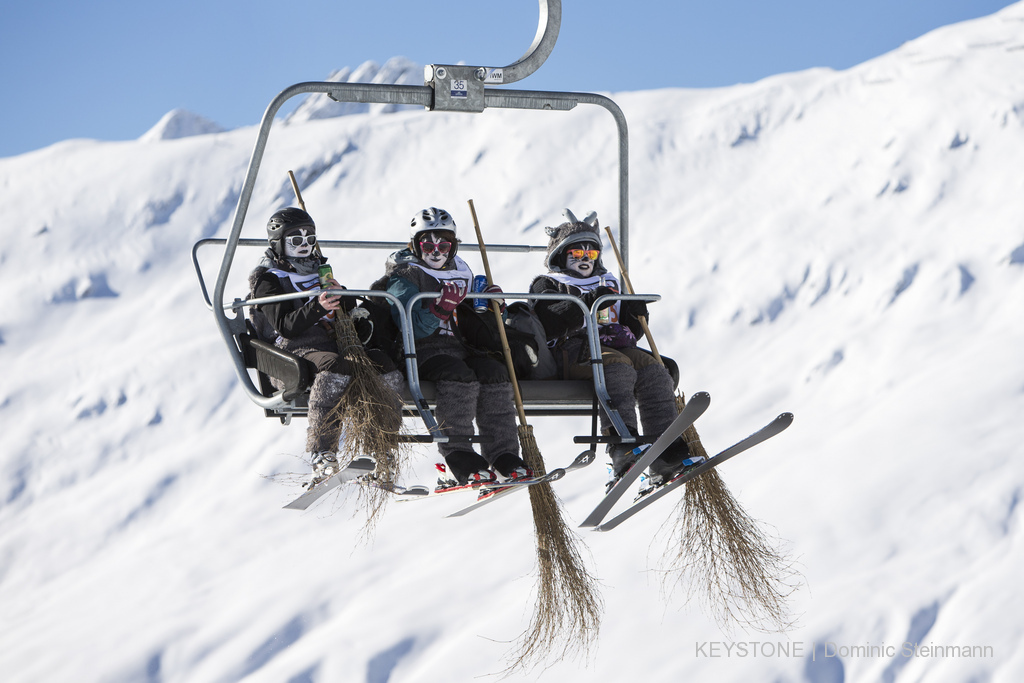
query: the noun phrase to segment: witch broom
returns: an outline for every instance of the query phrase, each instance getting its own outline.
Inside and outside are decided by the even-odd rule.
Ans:
[[[538,568],[537,599],[529,628],[520,638],[505,674],[535,666],[548,658],[562,644],[557,657],[587,652],[597,639],[603,602],[596,590],[596,580],[587,570],[577,545],[579,541],[563,519],[560,503],[548,481],[528,486],[534,521]],[[491,307],[496,319],[504,356],[512,385],[519,419],[518,433],[524,460],[535,476],[542,476],[547,472],[533,433],[532,426],[528,424],[498,301],[492,299]],[[468,200],[488,284],[493,284],[486,251],[473,200]]]

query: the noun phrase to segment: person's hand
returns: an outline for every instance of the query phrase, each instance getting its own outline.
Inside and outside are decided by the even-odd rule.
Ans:
[[[482,293],[503,293],[503,290],[499,286],[495,284],[491,284],[484,289]],[[488,302],[498,302],[500,312],[504,313],[506,309],[505,299],[492,299]]]
[[[649,319],[649,312],[647,306],[647,302],[640,300],[622,301],[624,314],[631,317]]]
[[[606,286],[600,286],[588,293],[583,298],[584,302],[589,306],[592,306],[597,299],[603,296],[611,294],[618,294],[619,292],[614,288]],[[616,303],[616,299],[608,299],[602,303],[600,310],[604,310],[612,306]]]
[[[341,306],[341,297],[336,295],[332,295],[325,291],[322,291],[318,297],[318,301],[323,308],[329,311],[333,311],[338,310]],[[328,282],[329,288],[336,288],[343,289],[345,288],[332,277]]]
[[[434,315],[445,321],[465,298],[467,293],[466,288],[454,282],[446,282],[442,285],[440,293],[436,300],[430,303],[429,309]]]

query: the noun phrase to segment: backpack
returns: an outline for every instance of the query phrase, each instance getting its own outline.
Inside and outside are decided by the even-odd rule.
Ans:
[[[464,302],[457,311],[458,332],[465,347],[471,350],[502,360],[504,356],[497,320],[490,311],[479,313],[475,312],[469,304]],[[504,329],[516,375],[520,379],[534,379],[535,372],[539,356],[538,342],[533,335],[505,324]]]
[[[506,310],[506,325],[511,328],[531,337],[536,341],[536,348],[537,362],[530,370],[526,378],[533,380],[553,379],[557,373],[557,368],[555,358],[547,344],[546,334],[542,324],[532,307],[524,302],[514,302]]]

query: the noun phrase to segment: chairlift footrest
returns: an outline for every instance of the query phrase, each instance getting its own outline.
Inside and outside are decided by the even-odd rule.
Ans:
[[[448,435],[448,444],[464,444],[487,443],[493,443],[494,437],[490,435]],[[399,443],[432,443],[436,441],[434,435],[427,434],[403,434],[398,437]]]
[[[592,443],[611,444],[616,444],[627,443],[638,446],[653,443],[656,439],[646,436],[637,436],[633,441],[624,441],[622,437],[618,436],[595,436],[585,435],[583,436],[575,436],[572,441],[577,444],[588,444]]]

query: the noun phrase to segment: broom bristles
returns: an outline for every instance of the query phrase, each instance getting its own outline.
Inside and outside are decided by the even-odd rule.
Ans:
[[[588,572],[578,545],[579,540],[563,519],[561,505],[548,482],[529,486],[537,542],[538,576],[536,601],[530,625],[518,640],[504,674],[531,669],[555,656],[559,659],[588,654],[597,639],[603,603],[596,587],[596,579]],[[538,477],[546,471],[530,425],[524,425],[518,428],[524,461]]]
[[[715,469],[686,482],[684,496],[677,509],[677,516],[666,555],[667,565],[663,587],[668,594],[680,586],[686,586],[689,597],[698,597],[721,626],[738,623],[763,631],[785,631],[793,625],[786,600],[800,582],[792,561],[768,536],[733,496]],[[695,428],[691,427],[683,434],[692,455],[708,457]],[[682,409],[684,398],[678,395],[677,406]]]
[[[360,506],[365,516],[363,535],[368,540],[391,498],[388,489],[397,483],[404,466],[406,457],[401,448],[398,439],[401,428],[400,399],[381,377],[379,369],[366,354],[351,319],[339,309],[333,321],[340,355],[348,361],[352,372],[351,382],[338,404],[328,414],[322,430],[337,433],[338,428],[343,436],[338,448],[345,464],[355,457],[368,455],[374,458],[376,466],[372,479],[360,487]]]

